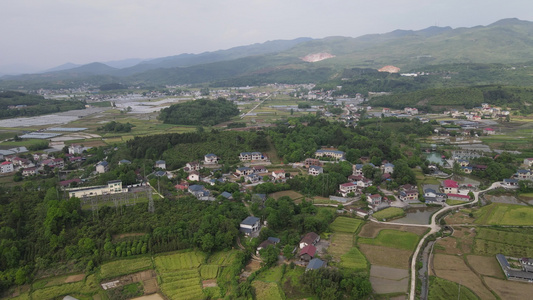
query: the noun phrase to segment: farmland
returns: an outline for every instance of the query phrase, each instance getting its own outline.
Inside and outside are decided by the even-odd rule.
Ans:
[[[284,299],[283,294],[279,287],[276,283],[270,282],[257,281],[253,281],[252,285],[255,290],[255,292],[257,299],[270,299],[274,300],[279,299]]]
[[[530,283],[525,283],[513,281],[505,280],[501,280],[489,277],[485,277],[485,281],[498,296],[502,299],[529,299],[533,293],[533,285]]]
[[[359,237],[370,238],[375,238],[381,230],[388,229],[393,229],[397,231],[410,232],[415,234],[420,235],[424,234],[427,230],[427,228],[421,227],[416,227],[399,225],[395,225],[383,223],[367,222],[361,229],[358,235]]]
[[[330,225],[331,230],[335,232],[355,233],[359,227],[363,222],[363,220],[351,218],[343,217],[337,217]]]
[[[111,278],[144,270],[149,269],[153,267],[151,258],[147,257],[142,257],[140,258],[124,260],[121,260],[108,263],[102,265],[100,269],[100,277],[103,279]]]
[[[458,284],[444,279],[432,276],[430,278],[430,282],[428,300],[442,300],[453,299],[470,300],[474,300],[479,299],[471,290],[463,286],[460,290]]]
[[[374,217],[378,220],[389,220],[391,219],[400,217],[405,216],[405,212],[403,209],[395,207],[391,207],[384,209],[373,214]]]
[[[168,298],[173,299],[190,299],[190,300],[202,298],[203,294],[202,289],[200,283],[200,277],[196,268],[191,270],[179,270],[168,272],[160,273],[161,282],[160,286],[162,291]]]
[[[172,254],[171,255],[157,256],[155,259],[155,263],[157,270],[163,272],[177,270],[185,269],[198,268],[200,264],[204,261],[206,257],[204,253],[190,251],[192,252],[187,252]]]
[[[533,207],[527,206],[507,204],[497,203],[493,203],[480,209],[474,214],[477,219],[474,223],[484,225],[504,225],[527,226],[533,225]]]
[[[364,244],[360,244],[359,248],[371,265],[387,266],[389,267],[403,269],[408,269],[409,265],[409,261],[413,251],[408,250],[394,249],[388,247],[376,246]]]
[[[531,234],[504,231],[482,228],[478,230],[474,245],[474,251],[476,254],[487,255],[494,255],[499,253],[503,253],[514,256],[523,257],[529,257],[533,256],[533,239]]]
[[[202,279],[214,279],[216,278],[218,274],[219,266],[217,265],[202,265],[200,268],[200,274]]]
[[[413,233],[397,231],[397,230],[386,229],[380,231],[376,238],[359,238],[358,243],[380,246],[413,251],[415,248],[420,237]]]
[[[497,261],[495,256],[484,256],[468,255],[467,260],[469,264],[474,270],[476,272],[482,275],[490,276],[498,278],[503,279],[505,278],[502,270],[500,266]]]
[[[358,270],[366,270],[367,268],[367,260],[357,247],[352,247],[348,252],[342,255],[341,256],[341,261],[340,266],[351,269]]]

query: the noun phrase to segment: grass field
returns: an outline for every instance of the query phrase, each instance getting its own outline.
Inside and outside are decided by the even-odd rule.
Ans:
[[[280,283],[281,280],[283,275],[282,272],[282,266],[280,265],[275,267],[274,267],[264,271],[257,276],[257,280],[263,281],[266,282],[273,282]]]
[[[408,232],[404,232],[396,230],[385,229],[380,231],[376,238],[359,238],[358,243],[374,245],[388,247],[397,249],[401,249],[413,251],[418,243],[419,236],[413,233]]]
[[[342,255],[341,254],[341,259],[340,266],[346,268],[363,271],[367,269],[368,265],[367,266],[367,261],[364,255],[361,253],[357,247],[352,247],[348,252]]]
[[[409,269],[409,261],[412,254],[413,254],[411,250],[394,249],[387,247],[377,246],[364,244],[360,244],[359,248],[371,265],[376,265],[402,269]]]
[[[342,255],[348,252],[354,245],[354,235],[350,233],[339,233],[337,232],[332,235],[331,239],[331,243],[328,249],[328,253],[332,255],[335,259],[340,261]]]
[[[447,202],[446,203],[451,206],[456,205],[463,204],[468,202],[470,201],[464,201],[458,200],[449,199],[445,201]]]
[[[363,220],[345,217],[337,217],[330,225],[331,230],[335,232],[338,232],[355,233],[364,221]]]
[[[102,265],[100,269],[100,277],[103,279],[111,278],[140,271],[150,269],[153,267],[152,261],[150,257],[141,257],[141,258],[121,260],[110,262]]]
[[[431,276],[430,279],[429,291],[428,300],[444,300],[453,299],[470,300],[474,300],[479,299],[471,290],[463,286],[462,286],[460,291],[458,284],[438,277]]]
[[[157,269],[162,272],[184,269],[198,268],[201,263],[205,261],[206,255],[203,253],[190,251],[192,252],[187,252],[172,254],[171,255],[157,256],[155,259],[155,264]]]
[[[219,266],[217,265],[202,265],[200,268],[200,274],[202,279],[214,279],[217,277],[218,273]]]
[[[405,212],[403,209],[395,207],[390,207],[385,209],[384,209],[373,214],[374,217],[378,220],[391,220],[389,219],[405,216]]]
[[[422,227],[418,227],[398,225],[386,224],[387,223],[366,222],[358,234],[359,237],[372,238],[377,237],[380,231],[387,229],[392,229],[398,231],[406,232],[410,232],[419,235],[423,235],[429,229]]]
[[[233,250],[229,251],[222,251],[214,253],[208,258],[207,263],[222,266],[228,266],[232,264],[234,260],[235,256],[239,251],[237,250]]]
[[[285,299],[283,292],[276,283],[270,282],[257,281],[253,281],[252,284],[253,288],[255,289],[256,299],[262,299],[275,300],[279,299],[281,300]]]
[[[476,219],[475,223],[485,225],[504,225],[527,226],[533,225],[533,207],[529,206],[497,203],[493,203],[486,206],[474,213]]]
[[[287,268],[282,281],[282,288],[285,294],[287,299],[314,299],[312,295],[305,291],[302,285],[301,280],[302,276],[305,272],[305,268],[296,266],[293,269]]]
[[[286,196],[287,196],[294,200],[298,200],[303,198],[303,195],[295,191],[289,190],[285,191],[281,191],[270,194],[269,196],[277,200],[278,199],[281,197]]]

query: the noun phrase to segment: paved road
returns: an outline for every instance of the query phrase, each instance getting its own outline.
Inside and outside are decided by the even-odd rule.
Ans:
[[[493,189],[501,187],[501,182],[495,182],[488,188],[484,190],[478,192],[474,192],[474,201],[466,203],[460,205],[450,206],[446,206],[434,213],[431,219],[430,230],[420,241],[413,255],[413,258],[411,262],[411,269],[410,290],[410,294],[409,299],[414,300],[416,292],[415,288],[416,286],[416,274],[417,276],[416,267],[416,261],[421,248],[427,238],[440,230],[440,225],[436,224],[436,220],[438,216],[445,212],[465,206],[477,203],[479,200],[479,194],[487,191]],[[412,226],[416,224],[401,224],[404,225]]]

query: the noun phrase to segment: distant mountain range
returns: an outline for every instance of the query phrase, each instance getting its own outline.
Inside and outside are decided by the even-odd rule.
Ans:
[[[396,30],[388,33],[366,35],[355,38],[345,37],[329,37],[321,39],[301,38],[290,40],[279,40],[200,54],[183,54],[143,61],[136,59],[105,63],[93,63],[81,66],[66,64],[50,70],[44,73],[14,76],[5,76],[0,78],[0,87],[22,87],[27,88],[65,86],[86,83],[96,84],[113,83],[147,86],[210,83],[216,85],[235,85],[241,83],[256,84],[274,82],[294,83],[326,80],[339,75],[342,70],[356,67],[378,69],[386,65],[392,65],[401,68],[402,72],[433,65],[471,63],[498,63],[507,64],[533,61],[533,22],[514,19],[505,19],[486,26],[478,26],[470,28],[432,27],[417,31],[407,30]],[[302,57],[308,57],[313,54],[323,60],[312,62],[303,61]]]

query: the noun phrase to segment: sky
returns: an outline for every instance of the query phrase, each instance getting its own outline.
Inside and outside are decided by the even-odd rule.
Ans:
[[[471,27],[479,25],[485,26],[505,18],[516,18],[533,22],[533,1],[517,0],[305,0],[96,0],[0,0],[0,73],[18,72],[31,72],[51,68],[68,62],[79,64],[137,58],[147,59],[189,53],[200,53],[280,39],[288,40],[300,37],[323,38],[329,36],[357,37],[365,34],[384,33],[398,29],[419,30],[430,26]]]

